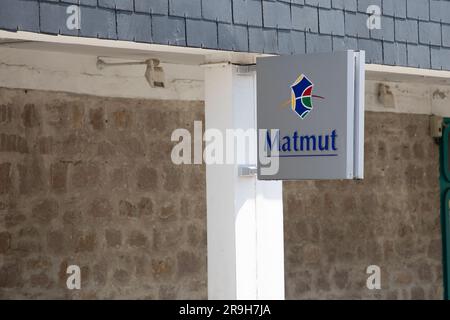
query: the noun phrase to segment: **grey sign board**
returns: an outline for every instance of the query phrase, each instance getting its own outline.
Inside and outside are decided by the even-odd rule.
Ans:
[[[262,180],[350,179],[363,178],[364,78],[364,52],[347,51],[330,53],[258,58],[257,63],[257,124],[260,135],[258,142],[258,178]],[[278,169],[274,172],[263,170],[278,160]]]

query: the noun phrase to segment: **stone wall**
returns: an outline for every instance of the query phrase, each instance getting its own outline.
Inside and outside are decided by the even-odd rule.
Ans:
[[[179,127],[191,128],[194,120],[204,120],[203,104],[199,102],[110,99],[51,92],[0,89],[0,298],[154,298],[206,298],[206,239],[205,174],[203,166],[174,166],[170,160],[171,143],[169,137],[172,130]],[[442,297],[441,237],[439,220],[438,147],[428,133],[428,116],[366,112],[366,150],[365,179],[361,181],[284,182],[286,298],[291,299],[320,298],[378,298],[401,299]],[[69,291],[66,287],[66,266],[77,263],[82,269],[82,291]],[[369,291],[366,287],[366,267],[373,264],[380,266],[382,271],[382,291]]]
[[[191,128],[194,120],[203,120],[203,103],[199,102],[114,99],[35,91],[0,89],[0,299],[31,298],[149,298],[156,299],[179,298],[199,299],[206,298],[206,239],[205,174],[203,166],[174,166],[170,159],[171,146],[170,133],[177,127]],[[72,264],[81,266],[82,290],[69,291],[66,287],[66,267]]]
[[[378,299],[443,299],[442,264],[439,201],[439,147],[429,135],[429,116],[366,112],[365,177],[364,181],[313,181],[284,183],[285,226],[285,248],[286,294],[288,299]],[[378,265],[381,269],[381,290],[370,291],[366,287],[366,268],[370,265]]]

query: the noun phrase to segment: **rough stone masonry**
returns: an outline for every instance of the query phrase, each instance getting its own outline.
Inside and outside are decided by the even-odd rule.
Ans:
[[[110,99],[46,92],[0,89],[0,298],[63,298],[141,298],[162,299],[177,298],[206,299],[206,241],[205,174],[203,166],[174,166],[169,158],[172,145],[170,134],[175,128],[192,126],[194,120],[203,121],[203,102]],[[71,291],[66,288],[66,267],[72,263],[81,267],[82,289]]]
[[[285,182],[284,188],[286,288],[289,299],[443,299],[443,293],[439,190],[439,148],[429,133],[429,115],[422,115],[366,112],[365,147],[365,179],[360,181],[325,181]],[[366,268],[370,265],[378,265],[381,269],[381,290],[368,290],[366,286]]]
[[[194,120],[204,120],[204,108],[202,102],[111,99],[52,92],[0,89],[0,299],[28,298],[91,299],[95,298],[158,299],[177,298],[202,299],[207,297],[205,167],[200,165],[174,166],[170,159],[170,133],[176,128],[192,128]],[[363,181],[300,181],[284,183],[286,296],[290,299],[333,298],[441,299],[443,290],[439,214],[439,162],[438,147],[428,133],[428,116],[366,112],[366,140],[365,177]],[[71,291],[66,288],[66,266],[78,263],[82,273],[82,289]],[[382,289],[371,291],[366,288],[366,267],[372,264],[380,265],[382,273]]]

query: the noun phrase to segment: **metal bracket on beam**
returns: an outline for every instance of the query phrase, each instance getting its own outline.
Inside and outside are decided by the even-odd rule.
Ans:
[[[248,74],[254,72],[256,72],[256,66],[255,64],[245,65],[234,64],[237,68],[237,74]]]
[[[442,137],[443,127],[443,118],[439,116],[433,115],[430,118],[430,135],[434,138],[438,139]]]
[[[224,61],[222,62],[216,62],[200,64],[201,67],[224,67],[230,65],[230,64],[236,67],[236,73],[239,74],[247,74],[251,73],[256,72],[256,64],[242,64],[232,63],[229,61]]]
[[[255,165],[242,165],[238,167],[238,175],[241,177],[248,177],[257,175],[257,166]]]

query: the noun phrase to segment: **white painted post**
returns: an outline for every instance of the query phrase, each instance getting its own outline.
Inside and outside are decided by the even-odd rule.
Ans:
[[[230,165],[206,165],[207,204],[208,277],[208,299],[284,299],[284,258],[282,185],[281,181],[258,181],[255,175],[243,177],[238,175],[238,167],[246,163],[238,163]],[[229,64],[205,66],[205,129],[215,128],[221,130],[225,138],[225,129],[256,129],[256,72],[238,73],[238,67]],[[256,159],[256,147],[253,151]]]

